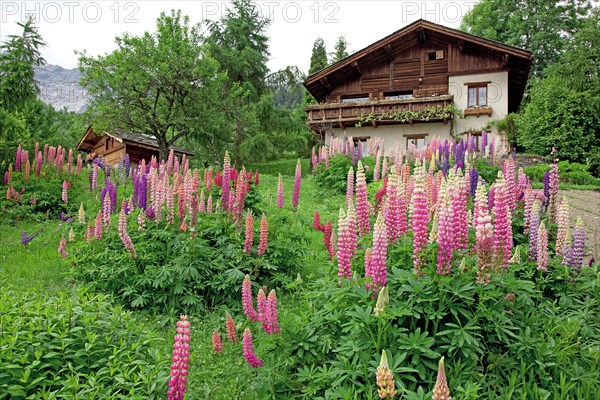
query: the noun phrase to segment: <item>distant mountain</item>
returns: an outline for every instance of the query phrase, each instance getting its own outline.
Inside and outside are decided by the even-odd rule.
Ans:
[[[40,85],[40,99],[46,103],[52,105],[58,110],[65,108],[69,111],[72,111],[80,113],[86,110],[88,105],[87,100],[87,91],[78,84],[83,74],[77,68],[71,69],[66,69],[60,66],[54,65],[46,65],[41,67],[36,67],[36,78]]]

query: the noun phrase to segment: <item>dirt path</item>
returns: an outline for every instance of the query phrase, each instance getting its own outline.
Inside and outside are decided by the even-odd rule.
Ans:
[[[586,240],[586,262],[592,254],[597,262],[600,262],[600,191],[576,190],[560,190],[559,195],[567,198],[571,208],[570,215],[571,225],[574,226],[578,216],[581,216],[584,224]]]

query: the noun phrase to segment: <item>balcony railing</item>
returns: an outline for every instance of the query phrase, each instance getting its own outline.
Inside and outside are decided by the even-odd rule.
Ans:
[[[390,124],[413,123],[412,117],[407,120],[406,116],[415,115],[414,122],[437,122],[445,119],[432,114],[432,118],[424,117],[431,109],[442,109],[451,105],[453,101],[453,95],[438,96],[391,100],[378,100],[354,103],[329,103],[309,106],[305,107],[308,117],[307,124],[312,127],[317,128],[326,124],[332,127],[345,127],[368,123],[374,126],[381,124]]]

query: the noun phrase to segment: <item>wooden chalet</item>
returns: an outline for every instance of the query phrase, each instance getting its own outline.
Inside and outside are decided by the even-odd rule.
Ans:
[[[507,114],[518,110],[525,88],[532,62],[532,52],[422,20],[418,20],[346,58],[308,77],[303,84],[319,103],[305,108],[308,115],[307,124],[327,142],[334,137],[352,137],[354,141],[366,143],[376,137],[383,139],[387,151],[399,144],[403,149],[421,148],[435,136],[443,138],[456,138],[466,132],[480,132],[490,121],[504,118]],[[507,144],[505,136],[492,129],[491,134],[499,139],[499,146]]]
[[[134,164],[140,163],[143,158],[148,162],[154,155],[158,160],[159,154],[159,147],[155,138],[145,134],[127,132],[121,129],[116,129],[112,132],[102,132],[102,134],[95,133],[90,125],[77,146],[77,150],[88,152],[88,159],[92,159],[98,157],[103,157],[106,163],[110,165],[115,165],[119,163],[119,160],[129,153],[130,162]],[[181,148],[172,145],[171,147],[175,154],[181,156],[184,154],[188,156],[193,156],[193,153],[187,151]]]

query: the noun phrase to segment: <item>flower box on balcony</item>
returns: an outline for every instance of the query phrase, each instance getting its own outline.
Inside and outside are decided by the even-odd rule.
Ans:
[[[486,115],[491,116],[492,114],[493,109],[490,107],[473,107],[469,108],[466,108],[463,113],[464,116],[474,115],[478,117],[481,115]]]

